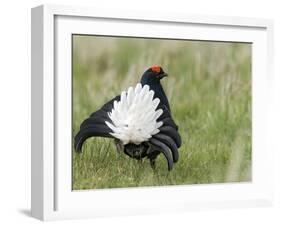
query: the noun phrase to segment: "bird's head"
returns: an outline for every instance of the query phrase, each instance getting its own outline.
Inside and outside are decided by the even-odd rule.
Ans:
[[[162,67],[155,65],[157,66],[153,66],[146,70],[142,76],[141,81],[142,84],[148,84],[155,83],[159,83],[161,79],[169,75],[163,71]]]

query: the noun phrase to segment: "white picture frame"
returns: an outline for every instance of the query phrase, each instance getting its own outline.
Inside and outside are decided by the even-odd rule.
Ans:
[[[66,6],[44,5],[32,9],[32,187],[31,213],[34,217],[43,220],[95,217],[165,212],[172,212],[199,209],[260,206],[271,205],[273,201],[273,179],[272,172],[273,154],[265,138],[270,135],[266,122],[270,110],[268,106],[270,102],[273,77],[272,69],[273,43],[273,25],[272,20],[245,18],[190,15],[159,13],[115,11]],[[71,48],[70,41],[72,33],[148,37],[153,37],[204,40],[249,42],[253,44],[252,60],[253,128],[253,182],[245,183],[169,186],[123,189],[111,189],[95,190],[79,192],[71,190],[71,143],[62,141],[71,139],[71,112],[69,112],[71,100]]]

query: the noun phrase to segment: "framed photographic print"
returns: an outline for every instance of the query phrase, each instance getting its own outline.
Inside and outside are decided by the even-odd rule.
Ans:
[[[43,220],[183,211],[195,209],[259,206],[270,205],[272,201],[272,153],[265,138],[269,135],[266,122],[269,112],[270,89],[272,81],[272,24],[270,20],[259,19],[150,13],[144,12],[125,12],[61,6],[44,5],[32,9],[32,216]]]

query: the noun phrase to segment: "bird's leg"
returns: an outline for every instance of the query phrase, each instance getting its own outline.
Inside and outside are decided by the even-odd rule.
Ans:
[[[155,163],[156,157],[155,159],[151,159],[150,157],[150,165],[153,170],[155,170],[156,166],[155,167]]]
[[[156,168],[156,159],[158,155],[157,151],[156,153],[155,151],[153,154],[149,156],[150,164],[151,167],[154,171]]]
[[[150,160],[150,164],[152,169],[155,170],[156,166],[155,164],[157,156],[161,153],[155,148],[155,146],[154,145],[150,145],[148,150],[147,153],[147,158]]]
[[[117,152],[119,153],[123,152],[124,148],[124,147],[123,143],[119,140],[118,139],[114,139],[114,142],[116,146]]]

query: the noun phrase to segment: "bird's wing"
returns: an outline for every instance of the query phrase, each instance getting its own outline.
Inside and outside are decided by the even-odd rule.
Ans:
[[[149,142],[156,147],[157,150],[164,154],[165,157],[167,161],[169,171],[173,168],[173,163],[178,161],[179,155],[178,149],[181,145],[182,141],[181,142],[181,137],[178,131],[178,127],[174,121],[168,109],[164,104],[160,104],[159,107],[163,110],[163,114],[156,120],[163,123],[161,127],[159,127],[159,131],[158,133],[153,135]]]
[[[111,134],[113,131],[105,124],[105,120],[106,121],[112,122],[108,115],[108,113],[113,107],[114,100],[115,101],[119,101],[120,99],[120,95],[119,95],[114,98],[105,104],[97,111],[92,113],[88,118],[84,120],[80,126],[80,130],[79,131],[76,135],[74,141],[74,147],[76,151],[80,152],[84,142],[89,138],[92,137],[103,137],[114,138]]]

